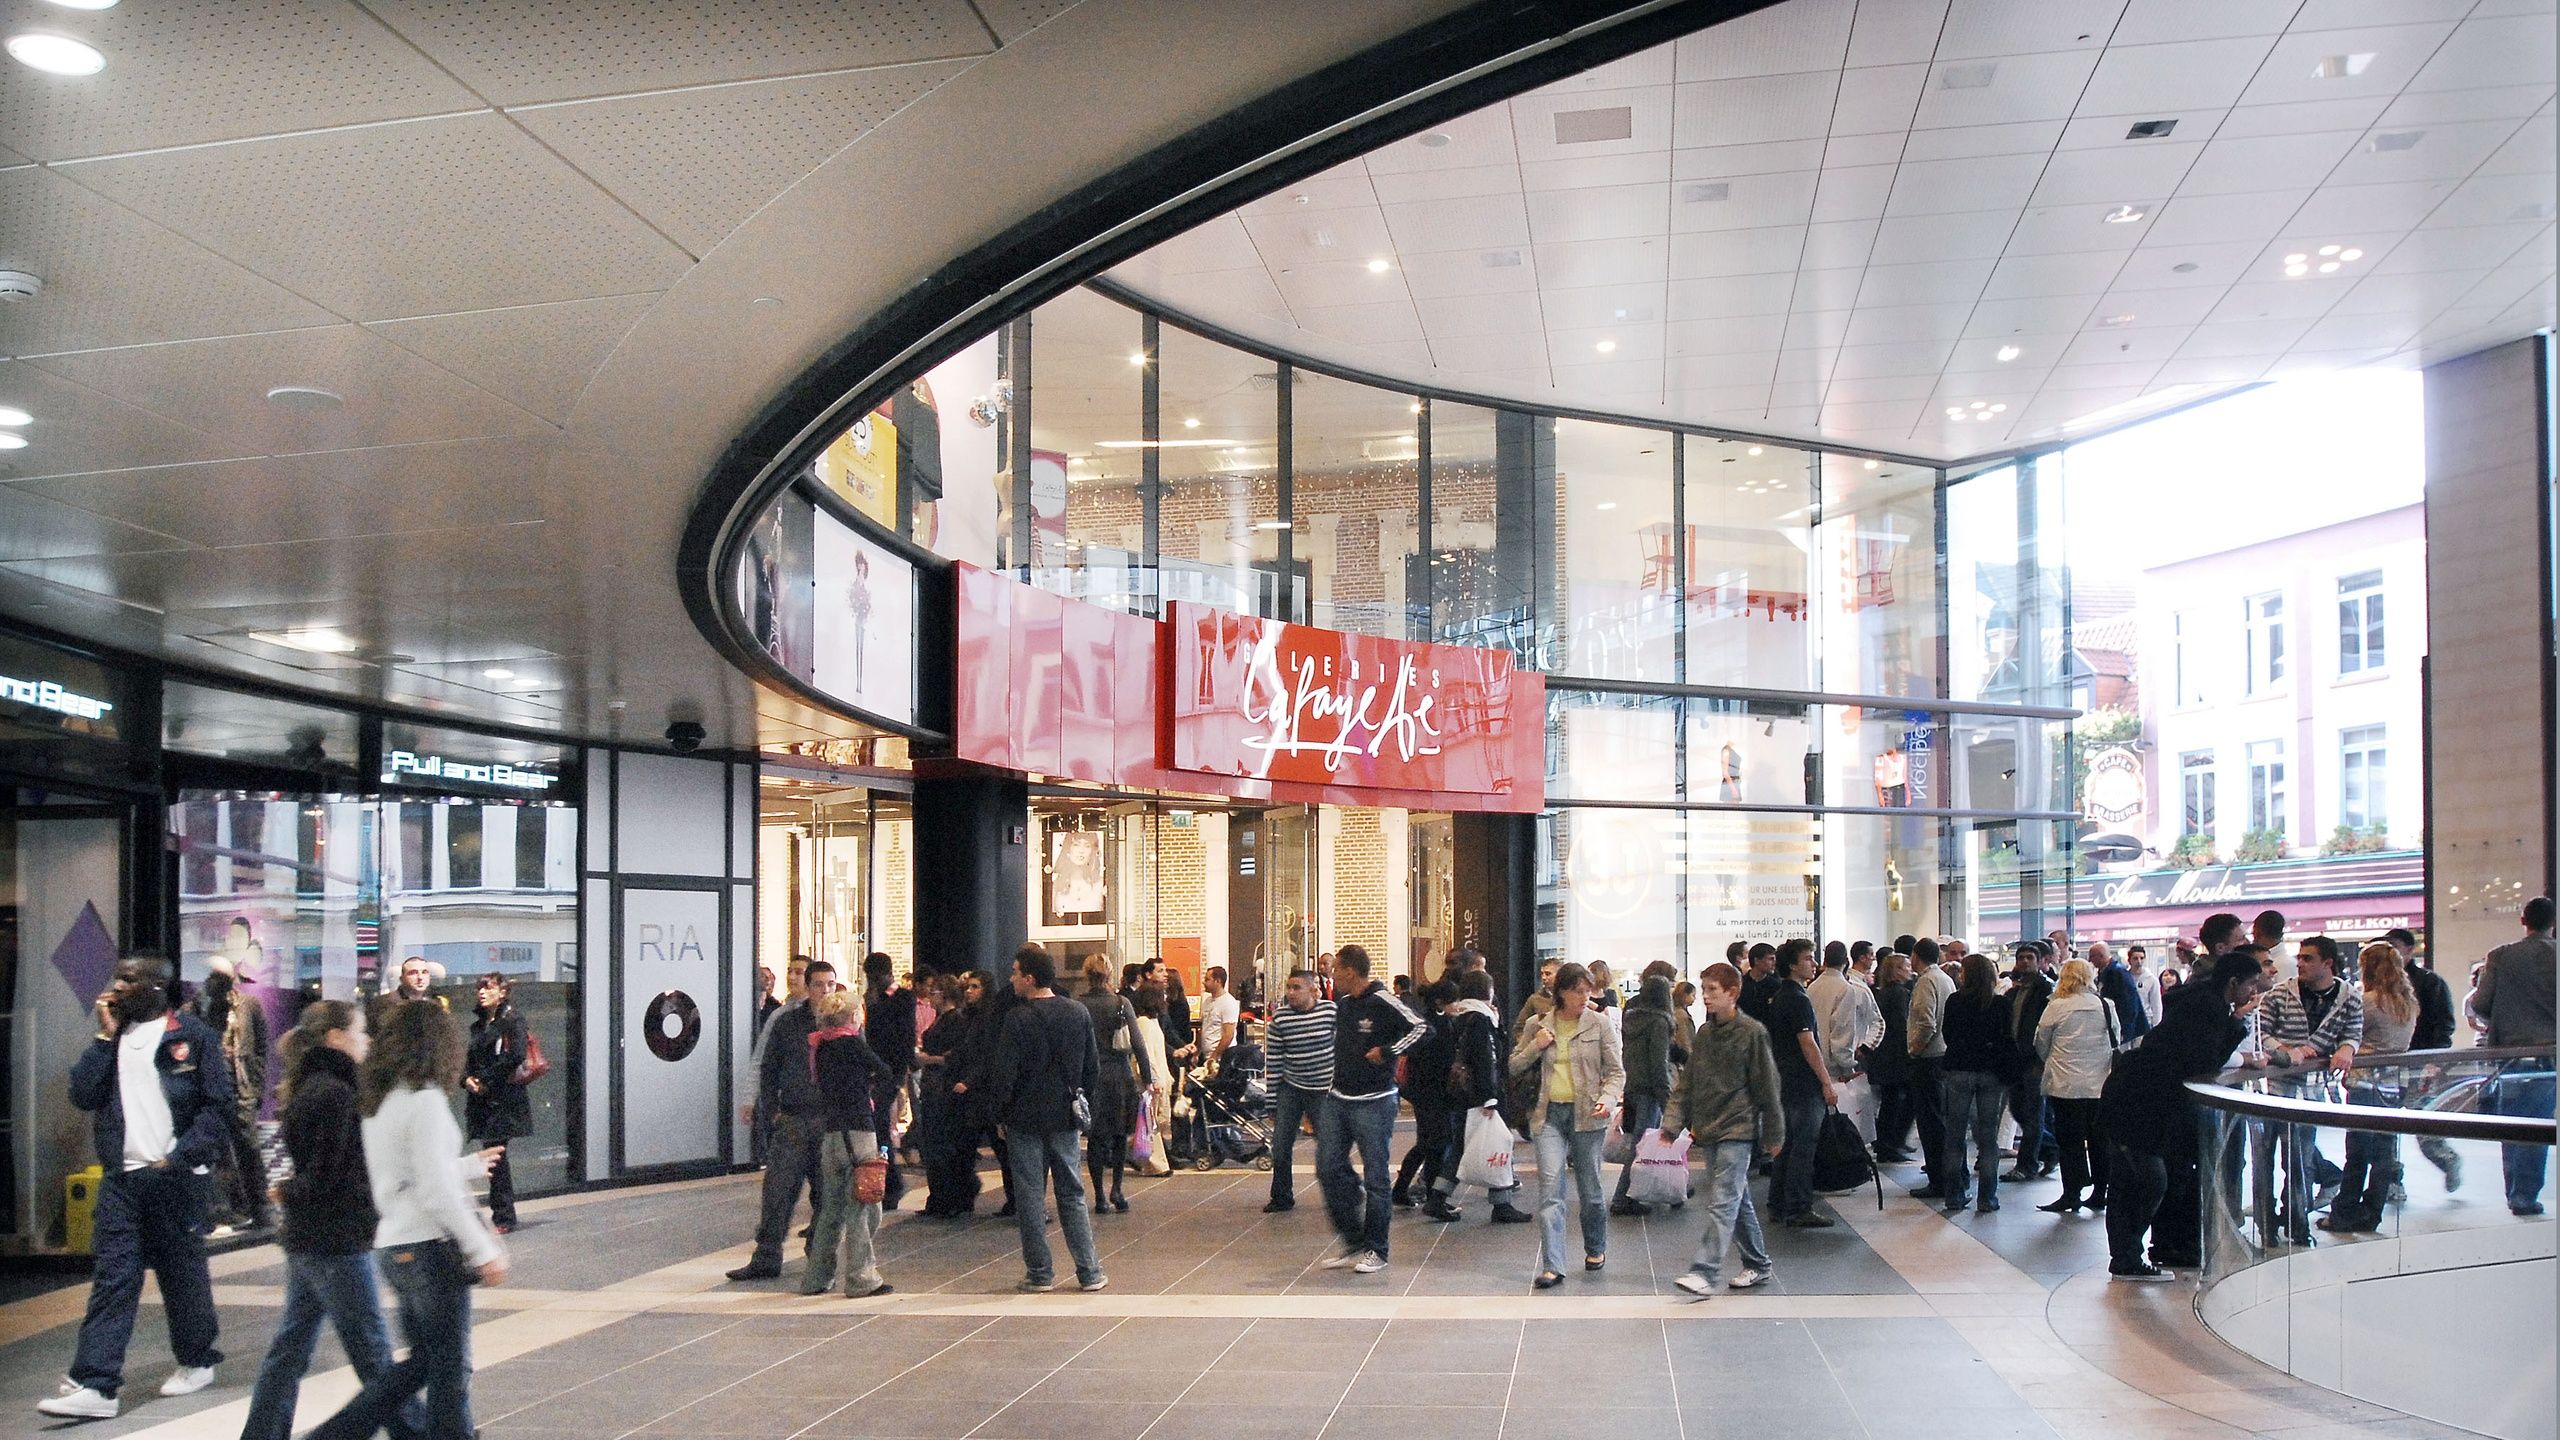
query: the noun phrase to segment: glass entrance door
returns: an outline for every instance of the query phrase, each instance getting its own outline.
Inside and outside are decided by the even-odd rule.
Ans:
[[[0,1153],[0,1250],[20,1254],[64,1247],[65,1176],[94,1162],[88,1117],[70,1106],[63,1081],[94,1028],[87,1011],[108,984],[123,944],[123,862],[131,814],[125,806],[0,804],[0,1005],[5,1005],[9,1063],[0,1069],[0,1118],[7,1140]],[[0,788],[0,799],[22,798]]]

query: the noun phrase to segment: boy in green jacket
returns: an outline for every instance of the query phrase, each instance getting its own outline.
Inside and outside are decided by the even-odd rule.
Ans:
[[[1731,1279],[1730,1289],[1743,1290],[1766,1284],[1773,1270],[1749,1188],[1754,1137],[1767,1155],[1777,1155],[1785,1138],[1776,1067],[1765,1027],[1738,1009],[1743,979],[1732,965],[1717,962],[1704,970],[1699,995],[1707,1014],[1665,1108],[1661,1131],[1667,1140],[1691,1129],[1706,1166],[1705,1230],[1687,1273],[1674,1282],[1683,1291],[1702,1298],[1712,1294],[1727,1250],[1738,1231],[1744,1268]]]

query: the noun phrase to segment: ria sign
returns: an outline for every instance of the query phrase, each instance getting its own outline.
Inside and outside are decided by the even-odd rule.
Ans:
[[[23,679],[0,674],[0,698],[75,719],[90,721],[102,720],[115,707],[112,703],[67,690],[57,682]]]
[[[385,755],[384,783],[454,782],[533,792],[546,791],[558,783],[558,776],[538,770],[517,767],[501,762],[480,764],[458,761],[439,755],[393,750]]]

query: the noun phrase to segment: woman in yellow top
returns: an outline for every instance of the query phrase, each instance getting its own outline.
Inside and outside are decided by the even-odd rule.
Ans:
[[[1540,1266],[1534,1283],[1537,1289],[1550,1289],[1563,1281],[1565,1175],[1569,1166],[1578,1197],[1586,1273],[1603,1269],[1607,1247],[1607,1201],[1600,1177],[1600,1152],[1610,1118],[1622,1099],[1625,1073],[1619,1035],[1590,1004],[1595,984],[1583,965],[1560,965],[1552,982],[1557,1004],[1551,1014],[1533,1021],[1525,1043],[1515,1049],[1509,1067],[1516,1074],[1536,1069],[1538,1104],[1530,1119],[1540,1178]]]

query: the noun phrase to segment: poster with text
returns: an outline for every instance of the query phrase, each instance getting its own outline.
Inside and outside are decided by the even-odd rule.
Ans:
[[[815,655],[810,680],[819,690],[853,708],[897,723],[911,724],[915,716],[915,614],[917,583],[913,565],[894,551],[865,538],[834,516],[821,514],[815,519]]]
[[[717,1159],[721,1133],[720,1079],[723,1069],[719,1011],[723,975],[721,897],[715,890],[630,889],[623,891],[618,983],[622,1083],[613,1096],[620,1113],[621,1163],[631,1169]]]

